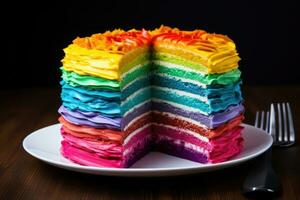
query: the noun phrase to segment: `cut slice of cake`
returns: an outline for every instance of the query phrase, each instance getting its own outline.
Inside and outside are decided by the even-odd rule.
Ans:
[[[116,30],[102,34],[96,34],[86,38],[77,38],[65,50],[65,56],[63,60],[62,75],[63,81],[61,82],[62,88],[61,97],[64,105],[58,110],[61,115],[59,120],[62,125],[61,131],[63,138],[61,151],[64,156],[77,163],[92,166],[121,167],[129,167],[137,160],[149,151],[152,140],[150,113],[151,109],[150,104],[150,84],[148,75],[150,71],[150,36],[148,32],[143,30],[141,31],[132,30],[127,32],[120,30]]]
[[[242,127],[239,126],[243,118],[244,107],[241,105],[242,99],[240,85],[240,72],[237,68],[239,59],[234,43],[226,36],[214,34],[209,34],[202,30],[188,31],[181,31],[163,26],[151,33],[155,35],[152,40],[153,48],[152,60],[153,64],[152,77],[152,97],[153,125],[152,129],[156,136],[156,143],[157,149],[163,152],[202,163],[224,161],[237,154],[241,151],[243,140],[241,135]]]

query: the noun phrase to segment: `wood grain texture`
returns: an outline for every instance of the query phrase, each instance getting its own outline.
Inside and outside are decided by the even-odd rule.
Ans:
[[[23,139],[34,130],[56,123],[58,116],[57,112],[60,102],[58,88],[30,88],[32,89],[6,90],[1,90],[0,108],[1,112],[0,119],[0,199],[100,199],[160,199],[164,200],[173,199],[243,199],[241,192],[241,187],[250,165],[246,163],[239,166],[218,171],[195,175],[164,178],[124,178],[88,175],[69,171],[57,168],[44,163],[28,155],[21,146]],[[299,188],[300,182],[300,148],[299,143],[300,133],[300,86],[255,86],[243,88],[246,108],[246,123],[253,123],[256,110],[267,109],[271,102],[290,102],[294,115],[297,143],[293,147],[285,149],[275,149],[273,153],[273,164],[274,168],[281,178],[284,191],[280,199],[300,199],[300,192]]]

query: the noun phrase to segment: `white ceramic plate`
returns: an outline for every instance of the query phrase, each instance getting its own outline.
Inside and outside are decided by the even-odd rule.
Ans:
[[[252,126],[246,124],[242,124],[245,128],[243,132],[243,136],[245,140],[244,150],[237,156],[228,161],[215,164],[201,164],[172,156],[157,152],[151,152],[134,164],[131,168],[126,169],[104,168],[83,166],[73,163],[65,158],[60,153],[60,142],[62,138],[60,134],[60,124],[56,124],[38,130],[32,133],[25,138],[23,142],[23,147],[28,153],[37,158],[52,165],[62,168],[74,171],[85,173],[102,175],[121,176],[167,176],[200,173],[230,167],[241,163],[260,155],[270,147],[272,143],[272,137],[265,132]]]

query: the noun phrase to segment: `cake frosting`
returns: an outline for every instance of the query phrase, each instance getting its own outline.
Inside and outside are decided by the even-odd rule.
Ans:
[[[243,146],[242,129],[240,125],[244,118],[244,109],[241,88],[241,73],[238,67],[239,58],[234,42],[226,36],[218,34],[212,34],[202,30],[184,31],[174,28],[162,26],[152,31],[138,30],[123,31],[119,29],[83,38],[77,38],[69,46],[64,49],[65,56],[62,60],[62,79],[60,83],[62,88],[61,94],[62,104],[58,111],[60,115],[59,121],[62,125],[61,132],[63,139],[61,149],[62,155],[76,163],[91,166],[114,167],[118,168],[129,167],[150,151],[159,151],[183,158],[202,163],[214,163],[226,161],[239,153]]]

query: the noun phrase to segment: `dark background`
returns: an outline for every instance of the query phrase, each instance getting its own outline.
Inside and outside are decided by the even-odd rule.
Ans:
[[[60,61],[63,57],[63,49],[78,36],[88,36],[92,34],[116,28],[130,29],[135,28],[141,28],[152,29],[158,27],[162,24],[183,29],[203,29],[209,32],[225,34],[235,41],[242,60],[240,64],[244,84],[300,84],[300,77],[297,72],[300,65],[295,61],[299,56],[299,48],[296,44],[300,37],[296,30],[300,23],[296,16],[298,12],[296,4],[291,1],[200,1],[175,1],[144,1],[140,0],[130,1],[99,1],[93,2],[83,1],[79,3],[73,2],[65,3],[52,1],[47,3],[43,1],[31,3],[26,1],[22,3],[13,2],[1,7],[2,32],[4,36],[1,43],[3,44],[1,71],[1,87],[24,87],[47,86],[58,86],[60,73],[59,69],[61,65]]]

